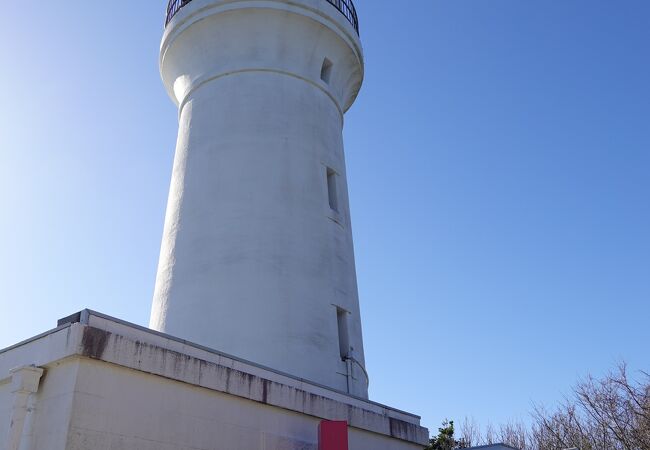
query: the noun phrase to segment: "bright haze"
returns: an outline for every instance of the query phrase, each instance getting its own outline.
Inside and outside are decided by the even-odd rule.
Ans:
[[[360,96],[346,118],[345,136],[357,265],[371,399],[423,415],[423,424],[435,429],[444,418],[473,417],[481,423],[526,419],[533,403],[554,405],[582,375],[601,375],[623,359],[634,369],[649,369],[650,311],[650,3],[646,0],[579,0],[550,2],[421,0],[356,0],[366,57],[366,80]],[[74,0],[37,3],[5,2],[0,37],[0,202],[0,348],[52,328],[59,318],[86,307],[142,325],[148,323],[177,130],[176,109],[163,90],[157,62],[165,5],[162,1],[118,2]]]

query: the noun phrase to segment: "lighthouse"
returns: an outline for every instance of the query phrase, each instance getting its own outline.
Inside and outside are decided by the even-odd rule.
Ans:
[[[160,68],[165,88],[179,110],[179,130],[150,323],[151,328],[314,382],[361,397],[367,397],[369,379],[365,367],[343,140],[344,113],[352,106],[363,82],[364,64],[357,13],[351,0],[181,0],[170,2],[160,54]]]
[[[186,450],[421,450],[430,439],[418,416],[368,399],[369,378],[365,365],[342,132],[345,112],[353,105],[363,81],[364,67],[358,19],[352,0],[171,0],[168,6],[160,56],[160,68],[165,88],[178,109],[179,130],[149,328],[87,309],[59,319],[54,329],[0,351],[0,447],[15,450]]]

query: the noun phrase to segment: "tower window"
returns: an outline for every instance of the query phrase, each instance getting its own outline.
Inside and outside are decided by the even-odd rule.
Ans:
[[[333,66],[333,64],[329,59],[325,58],[321,69],[321,80],[329,84],[331,77],[332,70]]]
[[[337,316],[338,330],[339,344],[340,356],[342,360],[346,360],[350,355],[350,344],[348,323],[348,319],[349,313],[342,309],[337,307]]]
[[[329,205],[332,210],[338,212],[338,205],[337,173],[332,169],[327,167],[327,183],[328,191]]]

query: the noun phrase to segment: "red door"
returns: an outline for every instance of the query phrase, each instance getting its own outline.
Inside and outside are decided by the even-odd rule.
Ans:
[[[348,424],[344,421],[321,421],[319,428],[319,450],[349,450],[348,443]]]

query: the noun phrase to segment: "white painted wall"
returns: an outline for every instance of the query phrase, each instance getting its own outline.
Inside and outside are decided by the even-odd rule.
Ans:
[[[46,366],[46,370],[37,393],[32,396],[32,420],[25,430],[21,450],[38,450],[42,449],[55,450],[68,450],[68,438],[79,365],[79,358],[68,358],[60,361],[53,361]],[[86,447],[90,449],[95,447]]]
[[[67,450],[68,434],[75,386],[77,375],[78,360],[72,359],[68,359],[51,363],[40,383],[36,380],[33,391],[21,393],[13,392],[16,383],[9,382],[11,375],[4,372],[0,373],[0,378],[5,377],[0,383],[0,447],[4,450],[38,450],[42,449],[55,450]],[[6,357],[13,355],[0,354],[0,360]],[[21,406],[18,400],[21,395],[24,402]],[[17,419],[22,421],[17,428]]]
[[[180,109],[179,132],[152,311],[151,327],[336,389],[367,398],[367,379],[362,369],[364,359],[342,136],[343,114],[355,100],[363,79],[363,58],[359,38],[345,18],[325,0],[263,0],[259,1],[195,0],[181,10],[167,28],[161,48],[161,73],[167,90]],[[349,339],[355,363],[342,362],[338,338],[337,307],[348,312]],[[336,171],[338,213],[329,207],[326,168]],[[321,80],[321,67],[326,57],[333,63],[329,84]]]
[[[67,450],[109,449],[132,450],[175,450],[182,449],[215,450],[318,450],[318,419],[220,393],[194,388],[188,385],[91,360],[81,360]],[[350,449],[367,450],[421,450],[422,445],[412,444],[359,430],[350,429]]]

